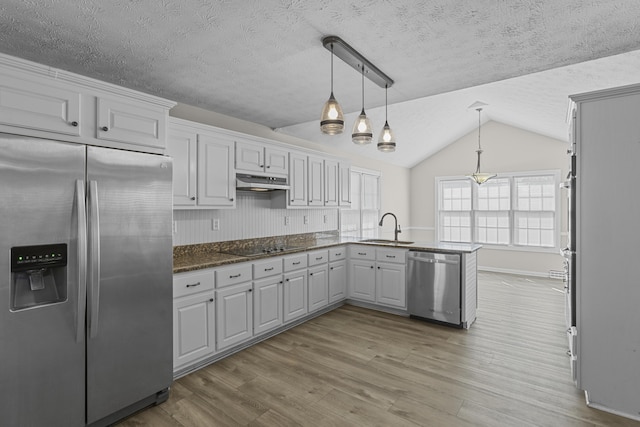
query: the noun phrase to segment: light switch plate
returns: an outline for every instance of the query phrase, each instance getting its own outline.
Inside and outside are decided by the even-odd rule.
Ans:
[[[304,224],[308,224],[309,222],[308,215],[304,215],[303,220]]]

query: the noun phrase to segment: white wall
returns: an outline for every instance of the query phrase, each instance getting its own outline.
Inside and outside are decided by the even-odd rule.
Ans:
[[[241,204],[240,199],[246,196],[240,196],[237,209],[229,211],[220,210],[202,211],[174,211],[174,220],[178,221],[178,233],[174,235],[174,245],[222,241],[285,234],[294,234],[337,229],[337,209],[328,209],[280,210],[283,212],[268,212],[264,200],[250,198]],[[406,226],[410,223],[409,185],[410,173],[409,169],[346,153],[327,146],[276,132],[265,126],[183,104],[179,104],[169,111],[171,116],[269,139],[349,159],[353,166],[380,171],[381,175],[382,212],[392,211],[397,215],[400,223]],[[220,232],[212,232],[211,227],[211,218],[223,219],[228,217],[229,226],[223,228],[222,223]],[[294,222],[306,215],[310,218],[309,224],[305,227],[294,226]],[[285,213],[290,213],[292,224],[288,227],[283,226]],[[250,218],[253,224],[245,224],[235,221],[236,218]],[[331,217],[327,223],[316,223],[318,217],[323,219],[324,215]],[[256,227],[257,221],[262,222],[261,227]],[[252,216],[254,210],[258,216]],[[384,227],[385,234],[388,227]]]
[[[481,168],[483,172],[518,172],[522,171],[560,169],[562,178],[568,173],[567,143],[554,139],[496,122],[490,121],[483,125],[481,133],[483,151]],[[476,170],[477,130],[466,135],[411,169],[410,175],[411,189],[410,195],[411,209],[412,239],[430,241],[435,240],[435,177],[444,176],[467,175]],[[543,275],[547,275],[549,270],[562,270],[563,266],[562,258],[559,254],[541,253],[510,250],[497,250],[484,248],[479,251],[478,263],[480,267],[497,271],[523,272]],[[566,233],[566,201],[561,192],[562,205],[558,213],[563,217],[561,232]]]

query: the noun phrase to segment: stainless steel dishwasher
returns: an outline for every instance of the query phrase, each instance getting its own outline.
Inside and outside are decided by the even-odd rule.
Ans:
[[[408,309],[410,316],[443,323],[462,328],[461,315],[460,255],[429,252],[410,251],[408,255]]]

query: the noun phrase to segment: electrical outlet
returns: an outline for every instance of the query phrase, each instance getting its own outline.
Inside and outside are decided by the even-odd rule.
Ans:
[[[309,222],[308,215],[304,215],[303,220],[304,224],[308,224]]]
[[[324,224],[327,224],[328,222],[328,215],[324,215],[323,220]]]
[[[177,221],[173,221],[173,234],[177,234],[178,230],[178,228]]]
[[[221,230],[220,229],[220,221],[218,218],[214,218],[213,220],[212,218],[212,230],[217,231]]]
[[[284,225],[286,225],[284,226],[289,225],[290,221],[289,216],[285,216],[284,219]]]

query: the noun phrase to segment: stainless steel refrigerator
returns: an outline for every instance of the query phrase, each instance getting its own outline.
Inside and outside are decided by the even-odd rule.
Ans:
[[[172,163],[170,157],[1,134],[0,136],[0,426],[76,426],[109,424],[143,407],[166,400],[172,379]]]

